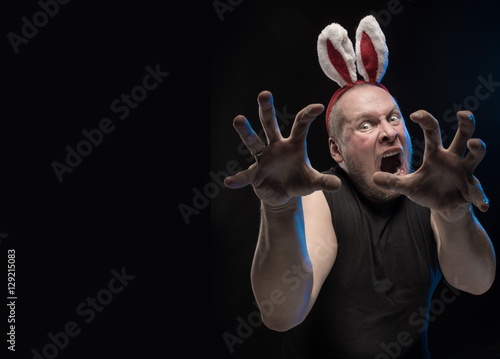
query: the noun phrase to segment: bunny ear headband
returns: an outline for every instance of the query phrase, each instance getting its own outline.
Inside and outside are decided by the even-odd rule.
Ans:
[[[348,36],[347,31],[337,23],[333,23],[325,27],[318,38],[317,47],[319,62],[324,73],[341,87],[334,93],[328,105],[326,113],[326,118],[327,130],[331,109],[340,95],[355,85],[361,83],[370,83],[380,87],[388,91],[380,82],[384,75],[388,64],[388,50],[385,37],[379,25],[374,16],[368,15],[361,20],[356,31],[356,46],[355,51],[352,43]],[[364,80],[358,80],[357,71],[362,76]]]

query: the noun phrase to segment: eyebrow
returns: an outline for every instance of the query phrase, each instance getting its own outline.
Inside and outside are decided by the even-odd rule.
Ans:
[[[363,119],[368,118],[378,118],[378,116],[376,116],[368,112],[364,112],[355,117],[352,122],[357,122]],[[389,111],[387,115],[393,114],[395,112],[399,112],[397,113],[401,114],[401,111],[399,107],[396,102],[394,107]]]

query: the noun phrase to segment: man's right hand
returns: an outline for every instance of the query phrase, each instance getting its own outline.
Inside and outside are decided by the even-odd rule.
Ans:
[[[259,115],[267,140],[267,146],[252,128],[245,116],[239,115],[234,119],[233,124],[240,137],[256,161],[247,169],[226,178],[224,182],[228,188],[241,188],[248,185],[252,185],[256,194],[260,198],[264,205],[279,207],[287,203],[290,198],[304,196],[318,190],[335,191],[339,189],[341,184],[340,179],[333,175],[323,174],[311,167],[307,154],[306,137],[311,123],[324,109],[323,104],[312,104],[307,106],[296,115],[289,138],[283,138],[276,118],[272,95],[269,91],[263,91],[258,95]]]

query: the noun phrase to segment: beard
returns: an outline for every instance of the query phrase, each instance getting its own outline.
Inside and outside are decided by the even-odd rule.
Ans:
[[[344,156],[345,169],[349,177],[357,189],[367,198],[373,202],[378,203],[388,203],[400,197],[400,193],[393,191],[384,190],[380,188],[373,182],[372,177],[373,174],[366,173],[363,169],[363,165],[357,163],[350,158]],[[411,146],[407,146],[405,153],[407,158],[403,158],[408,175],[412,171],[411,167],[412,159],[412,155]]]

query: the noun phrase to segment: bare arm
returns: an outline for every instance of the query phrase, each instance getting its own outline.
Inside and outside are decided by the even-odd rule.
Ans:
[[[253,290],[257,301],[260,305],[264,321],[268,327],[279,331],[288,330],[301,322],[307,316],[315,301],[320,289],[334,262],[337,252],[337,244],[331,221],[330,213],[323,193],[317,192],[302,198],[295,198],[282,208],[270,208],[263,203],[261,226],[252,268],[251,277]],[[268,309],[272,302],[272,310]]]
[[[431,220],[436,238],[438,247],[438,255],[443,274],[450,284],[461,290],[477,295],[485,293],[491,286],[494,280],[496,264],[495,253],[492,244],[488,235],[473,213],[472,209],[462,218],[452,222],[443,217],[436,211],[432,211]]]
[[[251,272],[252,288],[264,322],[269,328],[280,331],[287,330],[300,323],[306,316],[312,306],[323,281],[332,265],[336,254],[336,242],[328,208],[322,190],[334,191],[340,187],[340,181],[336,176],[321,174],[312,168],[307,157],[305,140],[310,124],[323,110],[323,105],[309,105],[297,114],[289,137],[284,139],[279,131],[270,92],[264,91],[258,97],[260,119],[266,134],[268,145],[264,145],[243,116],[236,116],[234,126],[243,141],[252,153],[256,154],[256,162],[247,169],[225,179],[225,184],[230,188],[239,188],[251,184],[261,201],[261,224]]]
[[[445,277],[449,283],[462,290],[474,294],[482,294],[490,288],[494,280],[496,267],[495,251],[487,233],[474,215],[474,206],[483,212],[488,211],[489,203],[479,181],[472,173],[484,157],[486,150],[485,144],[480,140],[471,138],[475,127],[475,119],[470,111],[461,111],[456,114],[460,125],[454,138],[448,149],[443,149],[437,120],[426,111],[419,111],[411,115],[411,119],[419,124],[424,131],[425,141],[425,149],[423,165],[415,172],[405,176],[393,176],[379,172],[374,175],[374,181],[381,187],[394,190],[404,194],[414,201],[431,209],[431,223],[437,242],[439,262]]]

